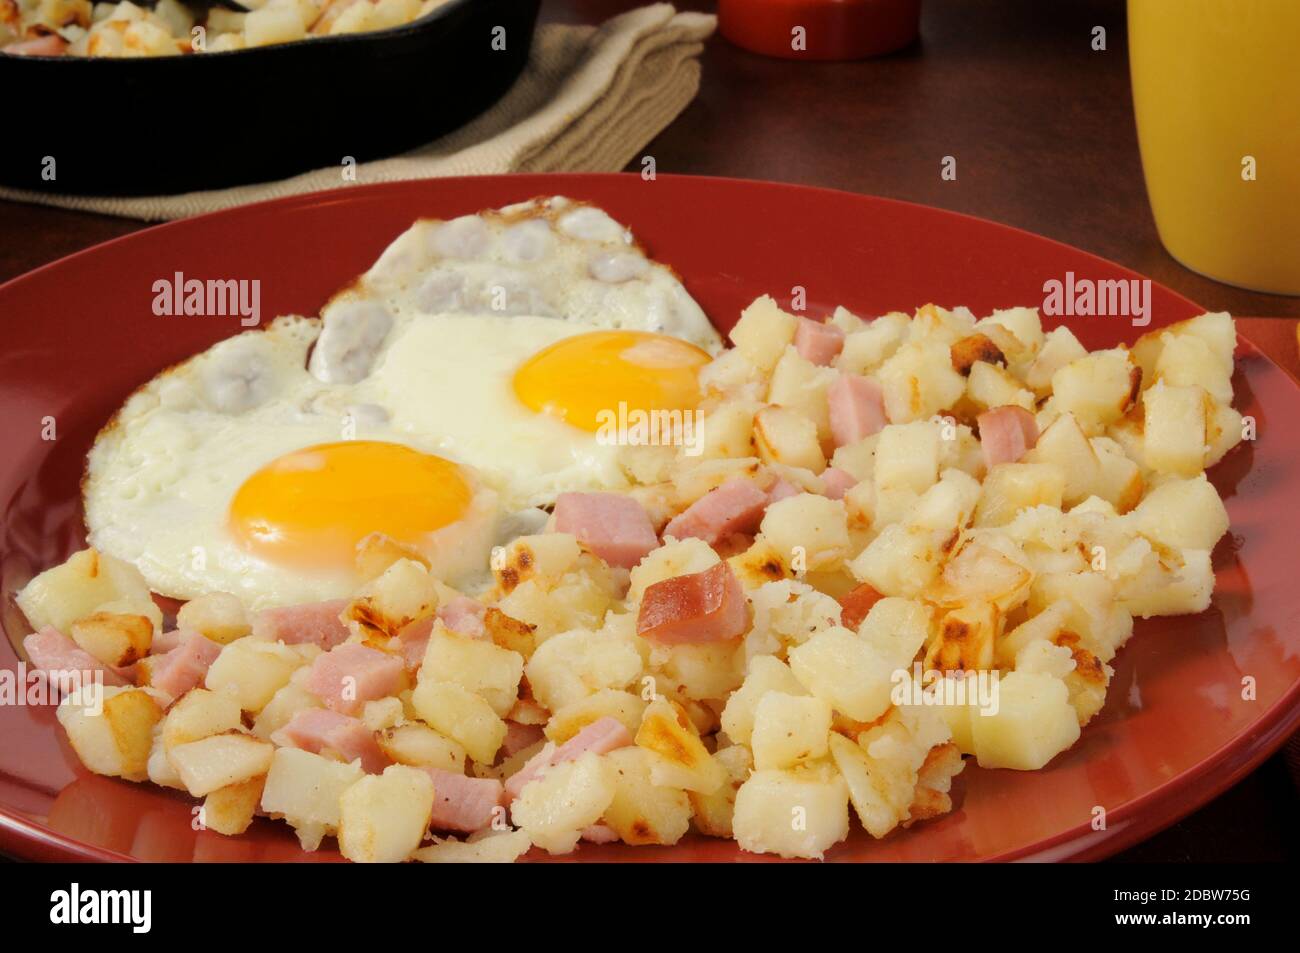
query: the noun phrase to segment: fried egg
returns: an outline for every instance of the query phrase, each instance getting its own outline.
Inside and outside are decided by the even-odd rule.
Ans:
[[[91,545],[137,564],[155,592],[184,599],[217,590],[237,593],[253,608],[341,597],[357,588],[356,556],[359,543],[376,532],[419,553],[436,576],[470,591],[485,577],[491,546],[545,521],[544,507],[565,490],[622,489],[629,485],[623,449],[601,427],[619,408],[689,410],[699,401],[698,372],[709,360],[717,335],[698,333],[665,268],[650,262],[651,282],[607,310],[565,283],[600,280],[574,277],[577,258],[558,256],[537,276],[528,314],[470,304],[444,311],[422,310],[407,293],[426,286],[430,269],[447,269],[450,238],[435,238],[446,223],[418,223],[389,248],[374,269],[326,307],[322,319],[287,317],[224,341],[154,379],[134,394],[99,436],[89,456],[84,487],[86,519]],[[535,237],[545,225],[558,247],[583,242],[639,254],[623,229],[597,209],[556,200],[483,215],[493,255],[507,256],[511,230],[525,225]],[[463,271],[465,290],[494,279],[490,256],[480,256]],[[393,278],[413,234],[434,257],[410,257],[407,280]],[[662,314],[670,313],[685,334],[662,334]],[[566,221],[589,237],[573,239],[560,230]]]

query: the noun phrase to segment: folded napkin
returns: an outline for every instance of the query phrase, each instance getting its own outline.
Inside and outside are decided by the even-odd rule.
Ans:
[[[371,183],[444,176],[528,172],[608,172],[622,169],[689,104],[699,89],[699,53],[717,23],[714,16],[677,10],[669,3],[658,3],[621,14],[598,27],[562,24],[539,25],[525,70],[503,99],[469,124],[429,144],[402,155],[357,165],[356,183]],[[152,221],[173,219],[289,195],[345,187],[337,165],[280,181],[167,196],[141,197],[73,196],[0,188],[0,197]]]

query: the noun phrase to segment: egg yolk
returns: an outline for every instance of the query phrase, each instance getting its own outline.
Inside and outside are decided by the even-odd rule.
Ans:
[[[373,533],[381,533],[399,543],[418,546],[424,536],[461,518],[471,502],[473,490],[461,469],[450,461],[397,444],[373,441],[343,441],[304,448],[280,457],[250,476],[237,491],[230,506],[229,527],[244,549],[272,562],[308,566],[353,567],[359,541]]]
[[[700,400],[698,373],[712,359],[704,350],[679,339],[646,331],[595,331],[560,340],[534,355],[518,369],[512,382],[517,399],[535,412],[551,415],[587,432],[597,432],[624,403],[628,411],[693,410]]]

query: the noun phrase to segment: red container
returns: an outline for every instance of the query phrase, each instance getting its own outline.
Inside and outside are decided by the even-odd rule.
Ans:
[[[892,52],[911,44],[918,37],[921,0],[718,0],[719,30],[732,43],[759,54],[790,59],[829,60],[854,60]]]

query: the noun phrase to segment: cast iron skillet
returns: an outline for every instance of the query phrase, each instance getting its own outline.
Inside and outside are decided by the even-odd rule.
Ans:
[[[0,184],[66,193],[118,195],[166,194],[274,180],[317,168],[393,155],[437,138],[483,112],[503,95],[524,68],[541,0],[453,0],[417,21],[381,32],[317,37],[249,50],[131,59],[0,56],[0,86],[17,105],[10,118],[8,142],[0,150]],[[504,29],[504,50],[492,41]]]

